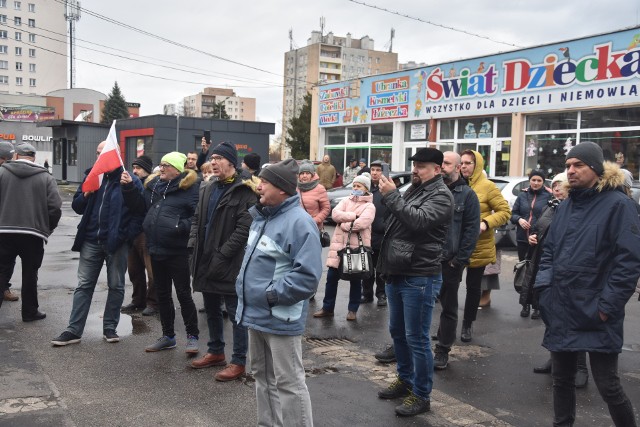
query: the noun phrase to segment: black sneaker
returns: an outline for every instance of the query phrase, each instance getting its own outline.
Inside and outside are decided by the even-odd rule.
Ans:
[[[382,351],[375,354],[374,357],[379,361],[382,363],[391,363],[396,361],[395,353],[393,345],[391,345],[386,349]]]
[[[129,314],[132,313],[143,310],[146,307],[142,306],[139,306],[132,303],[121,307],[121,313]]]
[[[472,330],[471,326],[467,327],[463,326],[461,332],[461,341],[464,342],[471,342],[472,338]]]
[[[109,343],[114,343],[119,342],[120,339],[115,330],[111,329],[105,329],[103,334],[103,338]]]
[[[387,306],[387,299],[386,295],[382,295],[378,298],[377,302],[377,306],[381,307],[386,306]]]
[[[398,377],[387,387],[387,388],[378,392],[378,397],[382,399],[393,399],[407,396],[411,394],[411,388],[408,383],[405,382]]]
[[[53,339],[51,342],[54,346],[65,346],[71,344],[80,343],[81,337],[65,330],[61,335]]]
[[[403,403],[395,408],[396,414],[400,416],[414,416],[426,412],[430,411],[430,401],[417,396],[411,392],[404,400]]]
[[[448,364],[448,353],[444,352],[438,352],[438,350],[435,354],[434,359],[434,369],[437,370],[444,370],[447,368]]]

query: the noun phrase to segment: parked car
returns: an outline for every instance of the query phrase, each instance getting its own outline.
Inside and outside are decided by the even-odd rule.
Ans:
[[[519,194],[525,189],[529,187],[529,177],[520,177],[498,176],[488,178],[495,183],[508,203],[511,210]],[[517,246],[516,233],[516,225],[509,222],[495,230],[495,238],[497,246],[508,247]],[[551,180],[546,179],[545,182],[545,187],[551,188]]]
[[[331,221],[331,212],[343,198],[348,197],[351,193],[352,189],[352,185],[348,183],[348,185],[330,189],[327,192],[330,203],[331,210],[327,219],[329,221]],[[411,182],[411,177],[412,175],[410,171],[403,172],[390,172],[389,177],[393,179],[396,184],[396,186],[400,188],[406,184]]]

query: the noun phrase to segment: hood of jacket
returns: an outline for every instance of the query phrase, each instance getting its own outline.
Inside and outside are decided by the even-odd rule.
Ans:
[[[484,173],[484,160],[481,154],[475,150],[471,150],[475,158],[475,166],[474,170],[472,174],[468,179],[469,185],[473,188],[475,184],[479,181],[485,178]]]
[[[44,167],[39,165],[32,162],[16,160],[14,161],[7,161],[1,166],[5,168],[11,173],[19,178],[25,178],[42,173],[49,173]]]
[[[195,184],[198,180],[197,172],[189,169],[185,169],[185,171],[181,174],[180,179],[177,189],[186,190]],[[147,188],[153,180],[154,183],[157,177],[158,181],[160,178],[160,173],[158,172],[148,176],[144,183],[144,187]]]

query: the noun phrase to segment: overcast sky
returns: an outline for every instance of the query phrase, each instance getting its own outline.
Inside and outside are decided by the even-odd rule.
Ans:
[[[325,34],[330,31],[340,37],[350,32],[355,39],[367,35],[375,39],[375,50],[387,50],[391,28],[395,28],[393,47],[401,62],[413,61],[433,64],[516,49],[515,47],[445,29],[344,0],[327,0],[316,2],[282,0],[188,1],[113,0],[109,1],[84,0],[81,5],[86,9],[76,26],[77,38],[76,87],[85,87],[108,93],[117,79],[127,101],[141,103],[141,115],[162,114],[163,104],[174,103],[209,86],[234,88],[238,96],[257,98],[257,120],[277,123],[275,132],[279,132],[282,110],[284,53],[289,49],[288,31],[292,28],[294,43],[299,47],[305,46],[312,30],[320,30],[320,17],[325,16]],[[398,0],[392,1],[362,0],[366,3],[435,23],[464,30],[511,44],[528,47],[638,26],[640,0],[585,1],[581,0],[514,0],[510,1],[466,0]],[[115,25],[93,16],[89,12],[94,12],[211,55],[180,47]],[[95,52],[84,47],[106,51],[156,64],[162,64],[198,73],[174,70]],[[81,61],[86,60],[121,69],[175,80],[164,80],[98,66]],[[212,57],[219,57],[267,71],[259,71]],[[86,43],[86,41],[129,52],[118,52]]]

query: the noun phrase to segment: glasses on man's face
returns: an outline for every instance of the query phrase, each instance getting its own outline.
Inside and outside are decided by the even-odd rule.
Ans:
[[[214,155],[210,157],[210,160],[213,162],[220,162],[223,158],[223,157],[218,155]]]
[[[475,164],[475,162],[471,162],[467,161],[468,162],[463,161],[462,163],[461,161],[461,164],[467,166]]]
[[[161,163],[160,165],[159,163],[159,168],[163,169],[166,168],[170,167],[171,165],[167,163]]]

